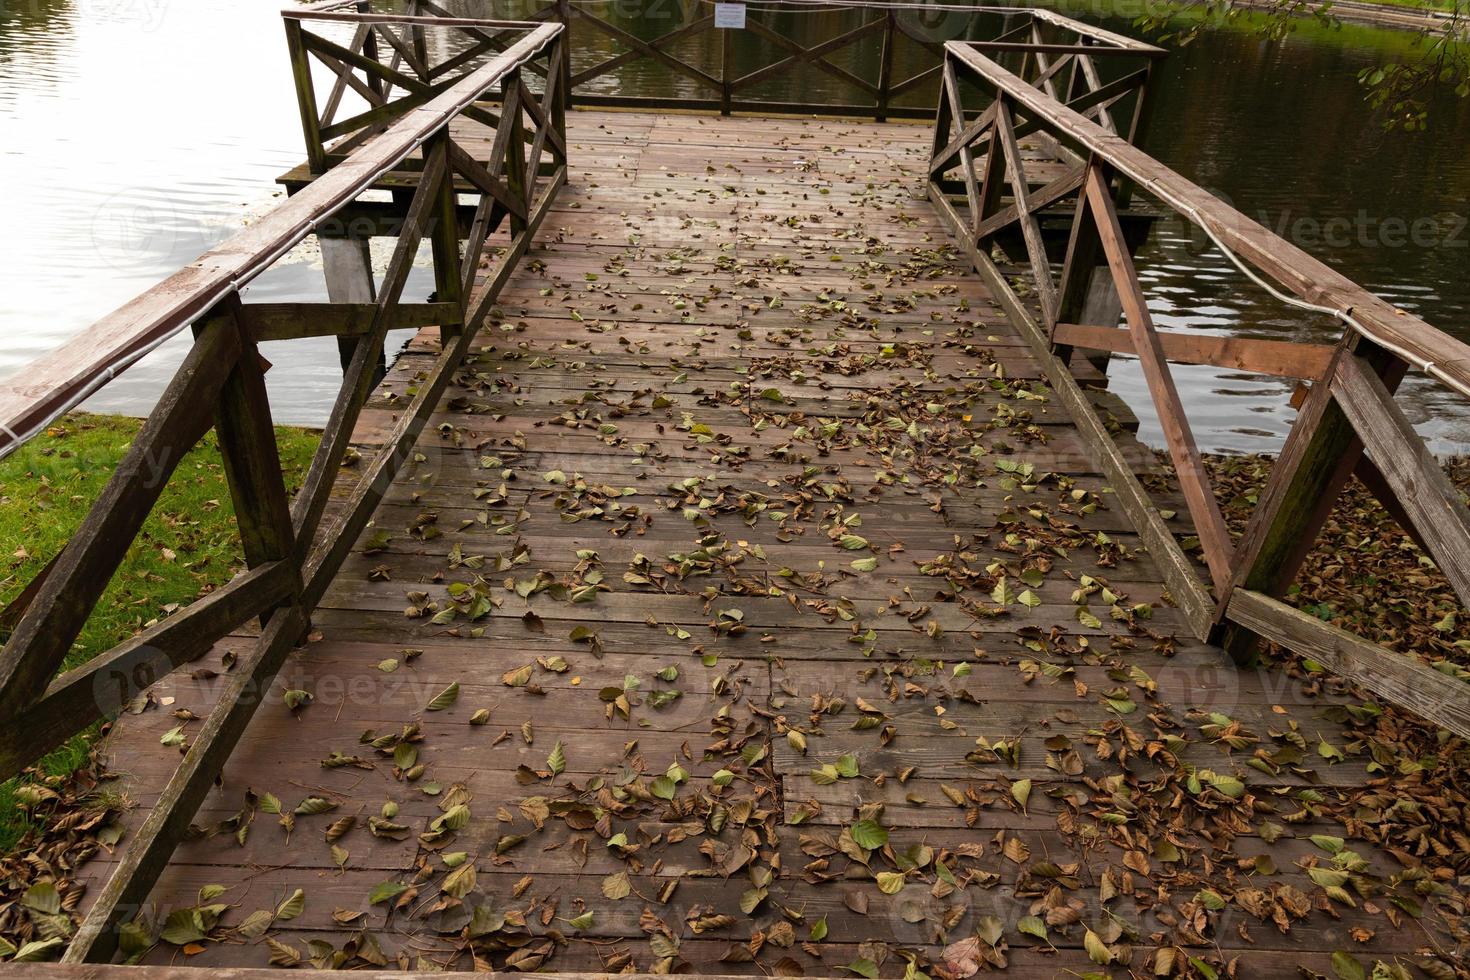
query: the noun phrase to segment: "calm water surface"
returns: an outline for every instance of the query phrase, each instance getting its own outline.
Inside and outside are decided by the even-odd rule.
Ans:
[[[303,156],[277,0],[0,0],[0,180],[11,220],[0,242],[0,377],[11,373],[219,241],[280,199],[272,181]],[[1331,32],[1310,25],[1282,43],[1264,42],[1239,29],[1219,30],[1164,60],[1147,150],[1380,295],[1463,339],[1470,339],[1470,201],[1470,108],[1446,97],[1436,107],[1428,134],[1386,134],[1364,106],[1354,77],[1362,66],[1410,56],[1406,33],[1353,27]],[[1215,333],[1336,340],[1336,327],[1293,314],[1261,293],[1179,222],[1163,222],[1140,254],[1140,269],[1160,325]],[[1288,384],[1199,368],[1175,367],[1192,422],[1205,449],[1274,450],[1291,421]],[[334,343],[328,340],[268,350],[273,405],[280,421],[320,423],[340,382]],[[90,403],[97,409],[145,412],[184,350],[181,338],[145,360]],[[1417,384],[1403,399],[1418,425],[1441,451],[1470,449],[1470,409]],[[318,257],[303,247],[253,286],[253,298],[323,298]],[[650,0],[651,14],[626,1],[605,13],[642,37],[653,37],[702,12],[696,1]],[[608,86],[627,94],[664,94],[693,85],[646,61]],[[796,38],[832,36],[854,13],[782,14],[779,29]],[[1112,382],[1145,416],[1144,436],[1159,442],[1135,363],[1119,358]],[[787,99],[795,89],[819,99],[836,82],[816,72],[773,83],[757,95]],[[934,21],[935,36],[993,36],[1002,19],[993,16]],[[511,15],[524,6],[457,0],[459,10]],[[695,38],[685,56],[718,64],[711,42]],[[596,49],[576,36],[581,64],[605,58],[614,45]],[[898,78],[924,65],[917,52],[899,49]],[[736,53],[752,67],[776,53],[746,47]],[[846,56],[857,71],[877,52],[857,49]],[[430,288],[423,269],[409,291]],[[933,105],[933,93],[918,93],[919,104]]]

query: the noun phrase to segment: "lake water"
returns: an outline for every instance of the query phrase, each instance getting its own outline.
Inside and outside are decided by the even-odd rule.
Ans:
[[[8,375],[216,243],[280,199],[273,179],[304,155],[276,0],[0,0],[0,177],[11,221],[0,241],[0,376]],[[1356,27],[1331,32],[1310,24],[1284,42],[1264,42],[1239,27],[1218,30],[1163,60],[1147,150],[1392,302],[1465,339],[1470,339],[1470,201],[1470,106],[1447,96],[1435,103],[1428,133],[1386,133],[1363,103],[1355,74],[1366,65],[1409,57],[1405,33]],[[1165,222],[1139,255],[1141,272],[1160,325],[1202,331],[1334,341],[1338,331],[1329,323],[1312,323],[1272,302],[1185,228]],[[1275,450],[1292,419],[1288,384],[1198,368],[1175,368],[1201,446],[1213,450]],[[293,342],[268,375],[278,420],[310,424],[323,420],[340,378],[334,342]],[[1441,452],[1470,449],[1470,408],[1413,383],[1402,399],[1416,422]],[[146,359],[89,404],[96,409],[145,412],[187,343],[180,338]],[[618,0],[601,11],[641,36],[654,37],[702,11],[696,0]],[[302,247],[254,285],[252,298],[324,298],[317,255]],[[615,83],[623,94],[698,94],[646,59]],[[796,38],[831,36],[854,12],[781,14],[780,30]],[[1145,416],[1144,437],[1158,441],[1135,364],[1119,358],[1112,382]],[[815,72],[769,85],[764,96],[820,98],[833,79]],[[993,36],[998,16],[931,19],[935,36]],[[517,6],[458,0],[456,10],[512,15]],[[617,46],[594,47],[576,37],[580,64],[590,64]],[[917,52],[900,53],[897,78],[923,65]],[[752,65],[776,53],[750,46],[736,55]],[[718,58],[695,40],[689,54]],[[1127,22],[1102,22],[1127,32]]]

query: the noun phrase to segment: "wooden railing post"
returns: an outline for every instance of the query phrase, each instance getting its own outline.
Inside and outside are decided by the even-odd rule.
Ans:
[[[886,121],[889,107],[896,24],[894,11],[890,8],[884,11],[885,24],[880,55],[878,82],[878,98],[875,119],[879,122]]]
[[[326,168],[325,150],[322,143],[316,96],[311,72],[310,59],[303,35],[302,23],[294,18],[286,17],[284,24],[309,166],[312,173],[317,174],[323,173]]]
[[[571,53],[573,49],[571,45],[573,13],[570,0],[555,0],[555,19],[564,26],[556,44],[563,52],[561,66],[563,85],[561,91],[561,101],[563,110],[571,108],[573,104],[571,63]]]
[[[513,196],[524,203],[528,198],[529,190],[525,155],[527,150],[519,95],[520,85],[520,70],[516,69],[506,75],[503,84],[504,95],[501,126],[507,127],[504,170],[507,187]],[[512,235],[520,234],[526,226],[525,218],[512,213],[510,217]]]
[[[733,45],[732,28],[719,29],[721,41],[720,106],[721,116],[730,116],[732,112],[733,98]]]
[[[345,234],[326,234],[318,231],[318,240],[322,255],[326,290],[329,301],[335,303],[374,303],[376,290],[371,263],[370,239],[363,237],[352,237]],[[348,369],[360,338],[340,335],[336,339],[342,370]],[[386,372],[386,357],[380,354],[375,376],[380,379]]]
[[[1085,193],[1080,193],[1076,205],[1058,292],[1057,322],[1089,324],[1116,327],[1121,323],[1123,309],[1115,283],[1109,273],[1096,222]],[[1110,353],[1102,351],[1088,353],[1088,361],[1105,373]],[[1070,364],[1073,350],[1069,345],[1054,343],[1054,352],[1063,363]],[[1047,325],[1055,342],[1056,322]],[[1096,165],[1095,158],[1089,160],[1088,169]]]
[[[434,300],[453,304],[461,311],[458,322],[440,324],[441,345],[448,346],[452,338],[462,330],[466,297],[465,280],[460,251],[456,194],[454,184],[454,167],[446,165],[438,186],[433,192],[436,197],[436,210],[429,228],[436,284]],[[428,153],[432,144],[449,158],[450,131],[447,125],[424,146]]]
[[[376,34],[369,24],[363,43],[362,49],[364,56],[375,61],[379,59],[378,39]],[[381,98],[386,97],[387,91],[386,84],[380,76],[368,74],[367,81],[367,86]],[[371,0],[360,0],[357,4],[357,10],[361,13],[371,13]]]
[[[248,336],[236,312],[241,304],[237,295],[227,300],[220,315],[239,336],[240,356],[222,385],[215,417],[215,427],[247,567],[253,568],[289,557],[294,549],[289,504],[273,426],[262,358],[253,339]]]

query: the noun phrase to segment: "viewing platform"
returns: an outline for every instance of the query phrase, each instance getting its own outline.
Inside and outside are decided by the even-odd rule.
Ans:
[[[133,449],[157,453],[217,428],[232,482],[248,571],[113,653],[54,679],[52,674],[158,490],[126,463],[89,522],[25,600],[0,663],[7,776],[94,720],[114,718],[100,751],[128,808],[115,846],[80,866],[64,965],[11,966],[11,975],[188,980],[196,970],[255,980],[252,968],[961,978],[998,967],[1018,976],[1344,976],[1345,963],[1449,968],[1460,959],[1464,838],[1431,816],[1432,775],[1362,730],[1366,711],[1394,712],[1440,745],[1470,736],[1470,692],[1449,672],[1321,622],[1283,599],[1347,479],[1371,481],[1464,600],[1470,590],[1470,524],[1463,504],[1390,397],[1407,369],[1466,391],[1465,347],[1349,283],[1135,149],[1154,49],[1048,13],[1011,38],[944,45],[934,64],[937,121],[717,111],[703,104],[631,107],[578,98],[563,25],[371,13],[333,4],[286,13],[312,160],[282,178],[293,194],[281,208],[97,327],[88,340],[0,392],[0,419],[18,436],[55,415],[115,357],[189,326],[196,345]],[[1337,348],[1156,331],[1131,256],[1152,221],[1182,214],[1279,291],[1344,319]],[[1225,529],[1167,362],[1216,363],[1301,380],[1301,415],[1243,536]],[[258,343],[326,334],[343,341],[344,385],[305,485],[289,498],[274,458]],[[330,303],[251,303],[238,287],[308,234],[322,240]],[[1108,355],[1139,356],[1170,446],[1168,466],[1134,438],[1135,416],[1105,385]],[[1308,660],[1310,671],[1255,661],[1262,637]],[[433,295],[407,288],[423,240],[433,259]],[[388,328],[419,331],[378,377]],[[312,82],[311,61],[335,67],[337,90]],[[366,244],[395,238],[385,269]],[[368,107],[335,120],[347,91]]]

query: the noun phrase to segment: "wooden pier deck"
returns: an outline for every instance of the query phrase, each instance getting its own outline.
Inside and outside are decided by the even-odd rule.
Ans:
[[[144,961],[219,968],[276,965],[783,975],[960,976],[1003,964],[1022,976],[1185,973],[1187,958],[1255,976],[1334,970],[1333,955],[1408,962],[1451,941],[1407,869],[1415,860],[1373,820],[1415,777],[1334,753],[1351,739],[1336,698],[1269,672],[1238,670],[1221,650],[1195,641],[1067,411],[1053,398],[1034,354],[972,270],[924,193],[932,129],[898,124],[575,111],[568,114],[569,179],[390,490],[313,615],[312,641],[289,657],[148,900],[179,930]],[[242,637],[155,686],[149,709],[119,718],[104,748],[136,828],[179,762],[179,747],[211,708]],[[438,347],[427,331],[395,363],[358,423],[347,481],[370,462]],[[189,909],[219,903],[228,931],[191,944]],[[83,867],[95,895],[112,867],[102,858]],[[1125,451],[1143,468],[1148,454],[1124,435]]]

